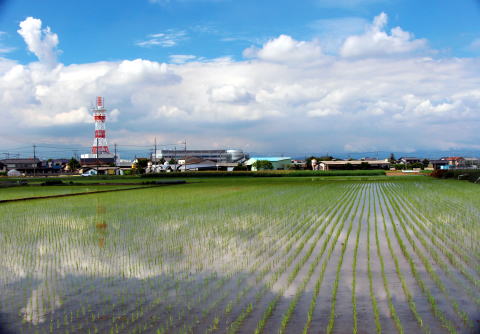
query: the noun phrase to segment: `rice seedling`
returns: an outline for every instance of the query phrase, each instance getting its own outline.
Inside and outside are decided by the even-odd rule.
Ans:
[[[293,178],[284,177],[207,179],[169,188],[153,188],[53,199],[0,203],[0,320],[11,332],[26,333],[137,333],[204,332],[257,333],[325,330],[332,332],[342,331],[350,325],[353,332],[367,331],[381,333],[389,315],[399,333],[412,326],[405,319],[415,319],[416,325],[427,333],[430,325],[451,332],[475,331],[477,327],[471,327],[480,301],[479,280],[480,247],[474,242],[480,235],[477,222],[480,216],[479,186],[417,178],[413,181],[392,179],[386,182],[378,178],[342,178],[327,180],[311,177]],[[398,310],[390,278],[398,278],[407,306]],[[318,301],[324,290],[331,303],[327,319],[318,312],[324,306]],[[341,307],[348,307],[352,315],[351,323],[343,324],[336,319]],[[371,324],[366,324],[362,309],[365,305],[371,307]],[[385,291],[387,316],[382,318],[380,300]],[[377,258],[379,263],[378,278],[383,286],[380,292],[375,289]],[[426,300],[428,315],[416,307],[419,300]],[[27,191],[20,189],[16,196],[30,195]],[[331,275],[333,279],[327,288],[324,281]],[[57,190],[45,187],[42,194]],[[7,191],[0,198],[16,195]],[[456,288],[455,292],[448,290],[451,282]],[[367,275],[360,275],[364,263]],[[63,186],[63,192],[76,191]],[[417,287],[420,294],[412,295]]]

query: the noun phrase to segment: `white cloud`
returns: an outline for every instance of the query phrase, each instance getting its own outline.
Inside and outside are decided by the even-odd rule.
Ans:
[[[171,62],[175,64],[182,64],[196,59],[196,56],[192,55],[187,55],[180,54],[176,55],[170,55],[169,57]]]
[[[338,17],[340,18],[326,19],[322,19],[314,21],[309,26],[320,39],[322,47],[326,52],[337,53],[346,38],[350,36],[362,33],[368,25],[369,22],[363,18],[359,17]]]
[[[28,50],[35,54],[41,63],[48,65],[56,65],[58,51],[56,48],[59,42],[58,35],[52,32],[51,31],[49,26],[42,30],[42,20],[31,17],[29,17],[20,23],[20,28],[17,32],[22,36],[28,48]]]
[[[6,46],[1,43],[0,41],[0,54],[10,53],[11,52],[15,50],[15,48]],[[4,38],[3,37],[7,35],[7,33],[2,31],[0,31],[0,40]]]
[[[403,30],[399,26],[391,29],[390,34],[384,30],[388,20],[387,14],[382,13],[375,17],[372,25],[367,28],[364,34],[351,36],[346,39],[340,50],[340,54],[344,57],[374,57],[389,56],[401,54],[405,54],[424,49],[428,46],[425,39],[415,39],[412,34]]]
[[[256,58],[267,61],[283,63],[297,63],[314,61],[318,61],[322,57],[322,53],[320,45],[317,41],[297,41],[287,35],[280,35],[280,36],[265,43],[262,48],[250,47],[244,51],[244,56],[248,58]]]
[[[398,147],[400,137],[402,148],[442,148],[453,145],[476,145],[480,140],[478,125],[480,121],[480,60],[476,58],[423,58],[408,53],[401,57],[347,57],[322,55],[318,41],[302,41],[283,35],[264,44],[262,48],[245,51],[256,58],[238,61],[226,57],[212,60],[190,61],[190,55],[172,56],[173,66],[143,59],[46,67],[36,62],[24,65],[0,57],[0,142],[32,142],[36,139],[91,144],[91,117],[87,108],[97,95],[105,96],[109,117],[107,125],[109,140],[127,144],[144,144],[155,137],[168,143],[186,137],[192,147],[243,147],[253,151],[294,151],[387,150]],[[379,16],[373,26],[384,27],[387,17]],[[444,135],[448,133],[456,133],[447,140]]]
[[[371,4],[384,2],[388,2],[388,0],[317,0],[316,3],[321,7],[331,8],[335,8],[354,9],[363,7]]]
[[[232,86],[233,85],[223,85],[225,86],[211,88],[209,92],[210,98],[212,102],[228,103],[233,104],[247,104],[251,102],[255,99],[253,95],[246,90],[245,88]]]
[[[187,38],[187,34],[186,31],[180,30],[170,29],[164,32],[152,34],[148,35],[148,39],[141,41],[136,43],[137,46],[143,47],[147,47],[158,46],[167,48],[175,46],[181,41]]]
[[[478,39],[474,39],[469,46],[470,51],[471,50],[475,50],[474,51],[480,50],[480,38],[476,38]]]

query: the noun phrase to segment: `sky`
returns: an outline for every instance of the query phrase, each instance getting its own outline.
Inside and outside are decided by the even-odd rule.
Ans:
[[[122,149],[152,147],[155,137],[159,146],[187,141],[189,148],[239,148],[249,152],[272,153],[396,151],[400,152],[461,150],[480,151],[480,1],[472,0],[296,0],[136,0],[124,1],[0,0],[0,153],[38,145],[51,148],[70,147],[81,150],[92,144],[94,126],[89,108],[97,95],[104,96],[108,111],[107,136],[110,144],[116,143]]]

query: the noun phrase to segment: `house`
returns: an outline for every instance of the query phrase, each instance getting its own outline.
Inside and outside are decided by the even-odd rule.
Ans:
[[[217,170],[217,163],[214,161],[197,157],[188,157],[185,159],[178,160],[178,164],[181,165],[177,168],[181,171],[190,171],[213,170]]]
[[[474,157],[465,157],[463,163],[466,168],[480,168],[480,158]]]
[[[455,167],[459,167],[459,166],[463,165],[463,164],[465,160],[463,157],[453,156],[455,157],[444,157],[440,159],[446,161],[447,161],[449,166]]]
[[[23,174],[28,175],[39,173],[41,172],[41,161],[36,158],[13,158],[11,159],[9,158],[1,160],[0,161],[5,167],[7,171],[15,169],[16,170]]]
[[[448,165],[448,161],[442,160],[430,160],[429,163],[428,168],[436,170],[439,169],[443,169],[444,166]]]
[[[415,157],[402,157],[399,159],[400,163],[407,164],[420,163],[423,161],[419,158]]]
[[[245,162],[245,165],[250,167],[252,171],[256,171],[257,169],[253,165],[258,161],[267,161],[271,162],[273,166],[273,170],[284,170],[289,169],[292,165],[291,158],[289,157],[253,157],[251,158]]]
[[[387,158],[384,160],[371,160],[367,161],[359,160],[353,160],[345,161],[341,160],[331,161],[320,161],[320,170],[330,170],[334,169],[338,170],[353,169],[359,169],[364,166],[368,165],[369,169],[387,169],[390,167],[390,163]]]
[[[291,161],[293,169],[305,169],[307,168],[307,164],[305,160],[298,160],[292,159]]]

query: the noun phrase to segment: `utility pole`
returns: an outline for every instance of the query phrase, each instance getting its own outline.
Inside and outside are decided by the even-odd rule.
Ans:
[[[34,167],[33,165],[34,171],[34,178],[36,174],[36,146],[34,143],[33,148],[33,153]]]
[[[157,145],[156,136],[154,139],[154,166],[156,166],[157,156]]]
[[[97,137],[96,139],[96,157],[97,163],[96,174],[98,177],[99,161],[98,152],[98,148],[99,146],[98,147],[99,142],[98,144],[99,139]]]
[[[187,159],[186,161],[187,157],[187,143],[185,138],[184,143],[184,171],[186,171]]]
[[[114,143],[114,165],[116,168],[117,164],[117,145],[118,144]]]

